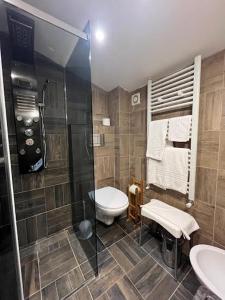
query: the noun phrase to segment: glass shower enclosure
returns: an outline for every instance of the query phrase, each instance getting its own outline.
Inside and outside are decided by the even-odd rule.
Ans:
[[[41,299],[48,296],[54,299],[65,299],[75,292],[97,274],[97,250],[96,231],[94,169],[92,117],[92,97],[90,55],[90,27],[88,23],[82,33],[68,25],[48,15],[34,10],[30,6],[20,7],[0,1],[0,32],[1,70],[0,74],[1,88],[1,143],[0,154],[1,158],[0,207],[0,263],[0,281],[8,283],[0,286],[1,299]]]

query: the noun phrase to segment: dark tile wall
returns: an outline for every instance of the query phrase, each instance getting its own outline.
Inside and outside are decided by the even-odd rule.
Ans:
[[[35,53],[35,63],[38,86],[39,97],[41,97],[41,92],[45,79],[51,80],[46,93],[46,103],[44,120],[46,131],[47,155],[47,168],[39,173],[20,175],[18,166],[17,157],[16,141],[10,78],[10,63],[11,55],[7,44],[7,40],[5,40],[3,51],[4,83],[5,87],[10,146],[12,167],[15,196],[15,203],[20,246],[24,246],[34,242],[39,239],[54,233],[71,225],[71,209],[69,177],[68,158],[68,144],[67,139],[66,114],[64,88],[64,69],[39,54]]]

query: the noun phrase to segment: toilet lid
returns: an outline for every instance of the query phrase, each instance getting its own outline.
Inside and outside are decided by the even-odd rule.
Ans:
[[[115,188],[111,187],[105,187],[95,191],[95,198],[96,204],[100,207],[110,209],[117,209],[125,206],[128,205],[128,198],[126,194],[119,190]]]

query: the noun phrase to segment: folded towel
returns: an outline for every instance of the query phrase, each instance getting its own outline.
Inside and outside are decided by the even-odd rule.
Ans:
[[[173,141],[181,142],[185,142],[189,141],[190,137],[190,133],[192,116],[191,115],[187,115],[187,116],[178,117],[169,119],[169,123],[168,140]]]
[[[165,178],[164,180],[166,189],[171,189],[179,192],[185,194],[187,193],[188,173],[188,156],[190,149],[181,148],[167,147],[166,148],[163,159],[164,174]]]
[[[162,160],[162,158],[164,153],[166,142],[167,129],[168,121],[167,119],[162,119],[164,120],[159,120],[150,122],[149,127],[147,141],[147,148],[146,157],[158,160]]]
[[[165,174],[165,170],[164,160],[160,161],[154,159],[148,158],[147,159],[147,184],[152,184],[159,187],[159,188],[166,189]]]
[[[148,218],[153,220],[159,224],[163,227],[176,238],[180,238],[183,235],[186,239],[190,240],[190,234],[195,231],[199,229],[199,226],[195,219],[189,214],[181,210],[176,208],[156,199],[152,199],[149,203],[141,206],[141,215]]]

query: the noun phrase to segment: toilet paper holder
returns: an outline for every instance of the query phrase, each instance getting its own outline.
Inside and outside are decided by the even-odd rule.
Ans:
[[[128,214],[128,218],[134,222],[136,224],[138,224],[140,222],[141,216],[141,210],[140,206],[143,205],[143,198],[144,184],[143,180],[139,180],[134,177],[132,177],[130,183],[128,187],[128,195],[129,201]]]

